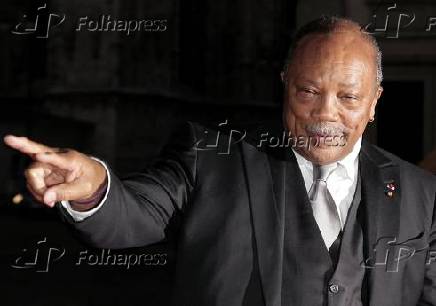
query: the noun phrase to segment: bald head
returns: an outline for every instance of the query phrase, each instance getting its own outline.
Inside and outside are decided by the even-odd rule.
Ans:
[[[289,49],[283,70],[284,74],[287,74],[290,65],[295,57],[298,48],[303,44],[312,38],[319,36],[331,37],[338,34],[342,34],[347,32],[354,35],[355,40],[362,42],[368,45],[372,51],[372,54],[374,66],[375,78],[377,85],[380,85],[383,79],[382,66],[381,61],[382,55],[377,42],[374,37],[367,32],[357,23],[351,20],[343,18],[324,16],[310,22],[299,29],[295,36],[292,44]],[[345,40],[342,44],[346,44]]]

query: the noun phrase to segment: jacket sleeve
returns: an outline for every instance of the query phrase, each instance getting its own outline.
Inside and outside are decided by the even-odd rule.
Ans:
[[[425,266],[424,285],[420,299],[417,306],[432,306],[436,305],[436,194],[435,194],[433,210],[432,223],[429,238],[429,247],[426,259]]]
[[[148,167],[140,172],[132,175],[121,181],[112,170],[108,168],[111,179],[106,201],[94,214],[79,222],[75,221],[63,206],[59,205],[61,217],[75,229],[80,238],[92,246],[100,248],[123,248],[144,246],[161,241],[165,238],[170,219],[181,212],[192,196],[196,180],[197,151],[194,145],[196,140],[194,124],[188,122],[176,131],[157,159]]]

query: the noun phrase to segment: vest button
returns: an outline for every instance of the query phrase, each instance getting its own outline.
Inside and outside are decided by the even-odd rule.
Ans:
[[[333,294],[337,294],[339,291],[339,286],[336,284],[330,284],[329,287],[329,292]]]

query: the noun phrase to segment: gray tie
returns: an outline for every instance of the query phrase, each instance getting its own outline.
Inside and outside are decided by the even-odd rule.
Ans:
[[[309,198],[311,202],[314,217],[322,234],[322,237],[328,249],[336,239],[341,229],[340,221],[336,206],[327,188],[327,184],[326,182],[328,177],[337,166],[337,163],[333,163],[325,166],[313,165],[313,182],[309,194]]]

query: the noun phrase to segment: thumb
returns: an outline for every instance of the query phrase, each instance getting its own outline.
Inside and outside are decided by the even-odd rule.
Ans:
[[[76,180],[70,183],[66,183],[55,185],[47,189],[44,193],[44,203],[52,208],[56,204],[54,203],[64,200],[77,200],[82,199],[87,196],[87,189],[92,189],[84,187],[84,183],[79,180]]]

